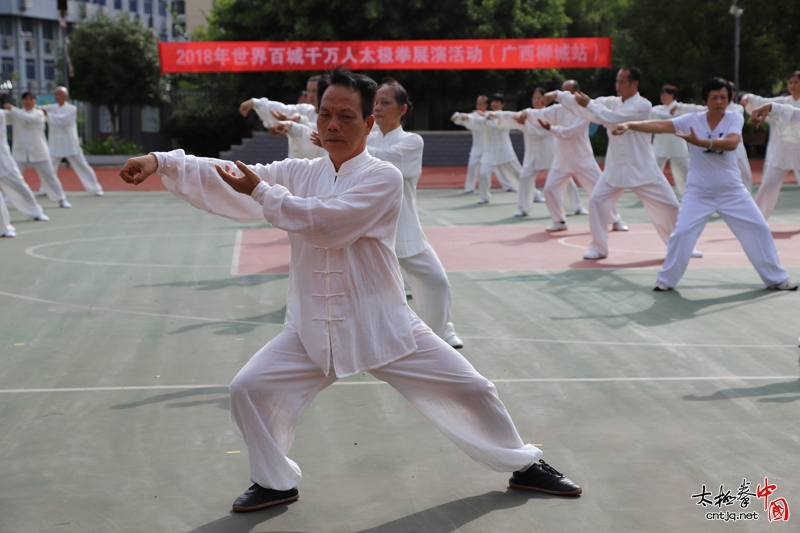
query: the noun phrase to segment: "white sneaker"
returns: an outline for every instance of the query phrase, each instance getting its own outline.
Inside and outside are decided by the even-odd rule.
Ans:
[[[62,208],[71,208],[72,206],[70,202],[66,199],[62,199],[59,203],[59,207]]]
[[[588,215],[588,211],[582,206],[577,210],[576,210],[574,214],[577,215]]]
[[[663,281],[657,280],[652,290],[658,292],[665,292],[671,290],[671,287],[667,286]]]
[[[1,238],[13,238],[17,236],[14,230],[9,230],[4,233],[5,234],[0,235]]]
[[[695,250],[692,251],[691,256],[693,258],[701,258],[704,256],[703,252],[699,251],[695,249]]]
[[[47,221],[51,220],[49,218],[46,214],[42,213],[42,214],[33,218],[33,220],[38,221]]]
[[[515,193],[519,191],[516,188],[512,187],[504,190],[507,192],[511,192]]]
[[[774,290],[781,290],[794,291],[798,290],[798,285],[794,283],[788,278],[778,284],[775,284],[767,286],[767,289]]]
[[[95,193],[95,196],[99,196],[100,197],[104,196],[104,191],[99,191]]]
[[[612,231],[628,231],[629,229],[627,225],[626,225],[624,221],[617,221],[619,222],[614,222],[612,226]]]
[[[553,232],[564,231],[568,229],[568,225],[564,222],[557,222],[559,223],[554,223],[547,227],[546,230],[548,232]]]
[[[488,199],[480,199],[477,201],[477,205],[482,205],[490,203]]]
[[[608,257],[594,250],[590,250],[590,251],[584,254],[583,258],[589,260],[596,260]]]
[[[453,334],[445,340],[452,347],[456,349],[460,349],[463,348],[464,343],[463,342],[456,334]]]
[[[534,196],[534,203],[545,203],[546,201],[546,200],[542,195],[538,194]]]
[[[47,195],[47,193],[43,190],[41,189],[37,191],[36,190],[35,195],[37,197],[43,197]]]
[[[470,194],[474,193],[474,189],[470,189],[468,190],[464,190],[464,194]]]
[[[523,217],[528,216],[528,213],[520,209],[517,209],[514,213],[514,215],[512,216],[519,217]]]

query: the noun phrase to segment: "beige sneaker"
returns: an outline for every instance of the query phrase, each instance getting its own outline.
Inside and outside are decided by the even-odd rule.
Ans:
[[[781,290],[794,291],[798,290],[798,285],[794,283],[788,278],[778,284],[775,284],[767,286],[767,289],[774,290]]]

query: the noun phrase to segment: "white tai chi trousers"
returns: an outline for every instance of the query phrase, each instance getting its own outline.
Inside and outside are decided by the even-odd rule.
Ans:
[[[686,180],[689,169],[689,157],[657,156],[656,159],[659,169],[663,172],[668,160],[670,163],[671,171],[678,194],[682,195],[686,189]]]
[[[575,212],[578,208],[572,209],[567,200],[569,193],[569,184],[574,185],[572,178],[577,179],[588,195],[591,196],[601,175],[600,169],[594,166],[567,171],[551,169],[548,174],[544,189],[546,204],[554,223],[566,222],[564,216],[564,208],[569,212]],[[619,222],[621,218],[616,209],[616,200],[612,205],[610,210],[611,222]],[[574,191],[577,195],[577,187]]]
[[[490,167],[481,165],[479,171],[479,188],[480,198],[487,201],[490,199],[491,177],[493,173],[497,178],[504,190],[516,190],[518,187],[519,178],[522,168],[518,160],[513,160],[501,165]]]
[[[481,465],[498,472],[514,472],[533,464],[543,452],[532,445],[523,443],[505,407],[498,397],[494,385],[478,373],[464,357],[437,336],[417,318],[412,323],[418,351],[368,372],[393,387],[415,406],[444,436]],[[254,355],[235,377],[230,386],[232,419],[237,433],[244,439],[248,449],[251,480],[265,488],[287,490],[297,486],[302,477],[299,466],[286,456],[292,445],[297,419],[318,393],[336,381],[336,375],[326,376],[309,358],[296,332],[284,330]]]
[[[535,187],[536,178],[541,169],[535,169],[523,167],[519,178],[518,201],[517,208],[524,213],[529,213],[533,210],[534,197],[541,193]],[[569,179],[567,186],[563,194],[563,205],[565,210],[569,213],[575,213],[582,208],[578,191],[573,179]]]
[[[470,153],[467,169],[467,173],[464,186],[465,193],[466,192],[472,193],[478,186],[480,167],[480,163],[482,156],[481,154],[474,154]]]
[[[752,177],[752,172],[744,145],[741,141],[736,149],[737,162],[740,172],[742,182],[746,187],[748,192],[752,193],[753,186]]]
[[[35,168],[40,178],[42,191],[43,189],[50,200],[58,202],[66,199],[66,195],[50,160],[44,160],[35,162],[17,162],[21,170],[31,167]]]
[[[11,226],[9,213],[7,209],[6,203],[4,199],[3,194],[0,194],[0,235],[3,235],[9,232],[15,232],[15,228],[12,224]]]
[[[707,223],[710,216],[718,212],[740,242],[747,256],[766,285],[778,284],[790,277],[780,264],[777,251],[768,224],[745,187],[720,191],[708,191],[692,187],[687,189],[682,201],[676,227],[669,240],[665,261],[656,278],[670,287],[676,286],[686,270],[696,243]]]
[[[430,245],[426,243],[426,250],[409,257],[398,258],[402,272],[411,289],[416,314],[440,337],[445,340],[455,334],[454,326],[451,321],[451,287],[444,268],[435,251]]]
[[[44,213],[41,207],[37,202],[31,190],[20,173],[16,171],[5,175],[0,176],[0,186],[11,204],[19,211],[29,218],[36,218],[42,216]]]
[[[755,201],[758,207],[765,219],[769,219],[775,207],[781,187],[786,176],[793,169],[779,168],[774,167],[771,165],[765,165],[762,177],[762,182],[757,192]]]
[[[97,195],[103,195],[103,190],[97,178],[96,174],[86,160],[83,153],[64,157],[53,157],[52,165],[54,169],[58,169],[61,159],[67,159],[70,165],[73,169],[87,192]]]
[[[666,179],[659,179],[654,182],[630,188],[640,199],[656,229],[665,244],[669,242],[669,238],[675,227],[679,209],[679,204],[673,191]],[[597,183],[590,197],[589,222],[592,241],[588,249],[607,257],[609,252],[608,243],[609,225],[612,221],[611,210],[619,200],[625,189],[612,186],[608,184],[603,175]]]

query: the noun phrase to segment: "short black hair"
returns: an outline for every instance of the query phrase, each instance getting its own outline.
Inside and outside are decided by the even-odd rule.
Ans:
[[[669,94],[673,96],[677,96],[678,92],[678,88],[676,86],[672,85],[665,85],[660,89],[660,94],[665,93]]]
[[[413,110],[413,105],[405,88],[395,79],[390,77],[385,77],[378,88],[387,87],[392,89],[396,101],[399,107],[406,105],[407,109],[401,120],[404,125]]]
[[[501,93],[494,93],[488,98],[489,103],[496,100],[502,102],[500,103],[504,103],[504,95]]]
[[[23,93],[22,92],[21,99],[23,99],[23,100],[28,97],[32,97],[32,98],[36,99],[36,97],[32,92],[28,91],[27,91]]]
[[[540,93],[541,95],[545,95],[547,92],[544,88],[540,87],[536,87],[533,92],[533,94]]]
[[[628,71],[628,80],[631,82],[642,82],[642,75],[641,71],[637,66],[628,65],[623,67],[619,70]]]
[[[377,90],[377,83],[372,79],[365,75],[355,73],[341,66],[340,66],[326,72],[319,80],[318,85],[318,97],[320,104],[325,91],[333,85],[348,87],[360,94],[362,117],[365,120],[372,115],[375,97]],[[321,93],[319,90],[320,84],[325,88]]]
[[[702,99],[706,103],[710,92],[722,89],[726,89],[729,103],[732,99],[733,87],[731,82],[721,77],[715,77],[706,81],[702,87],[701,91]]]

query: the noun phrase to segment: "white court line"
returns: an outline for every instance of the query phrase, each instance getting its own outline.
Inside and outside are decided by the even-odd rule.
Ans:
[[[234,276],[238,275],[240,255],[242,237],[243,233],[243,229],[237,229],[235,239],[233,250],[233,254],[230,273],[233,277]]]
[[[622,377],[600,378],[518,378],[506,379],[502,378],[490,380],[494,383],[550,383],[615,382],[671,381],[721,381],[744,380],[794,380],[800,378],[800,376],[709,376],[687,377]],[[91,392],[165,390],[188,390],[218,388],[229,388],[224,384],[208,385],[181,385],[147,386],[101,387],[69,388],[8,389],[0,389],[0,394],[25,393]],[[385,381],[363,381],[335,382],[333,386],[387,385]]]
[[[652,250],[631,250],[609,247],[610,252],[620,253],[641,254],[665,254],[667,250],[663,249],[658,251]],[[571,235],[559,239],[557,243],[564,246],[586,250],[588,244],[574,244],[567,241],[584,235]],[[744,255],[744,251],[739,251],[737,252],[703,252],[707,255]],[[647,233],[658,234],[654,231],[650,232],[637,232],[637,234]],[[736,240],[735,239],[725,239],[728,240]]]
[[[697,344],[634,342],[610,341],[593,341],[571,340],[545,339],[523,338],[501,337],[465,336],[461,335],[462,339],[483,340],[490,340],[495,341],[502,340],[523,342],[546,343],[573,344],[600,345],[644,346],[651,347],[701,347],[724,348],[793,348],[797,345],[754,345],[732,344]]]
[[[64,306],[88,310],[145,316],[182,319],[213,323],[225,323],[242,324],[264,326],[277,326],[282,328],[284,324],[275,324],[271,323],[228,319],[218,319],[202,317],[161,313],[134,311],[74,304],[36,298],[0,291],[0,295],[33,302]]]

